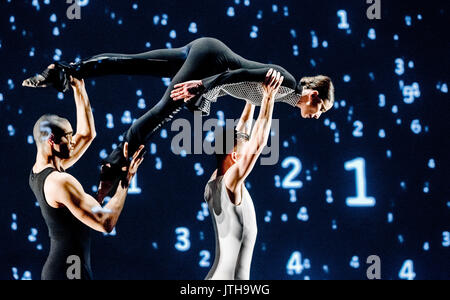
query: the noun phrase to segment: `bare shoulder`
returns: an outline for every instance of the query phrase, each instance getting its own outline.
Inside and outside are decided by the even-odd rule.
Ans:
[[[53,187],[57,188],[57,187],[76,182],[78,181],[71,175],[67,173],[62,173],[54,171],[47,178],[46,182],[46,186],[49,185],[49,187]]]
[[[64,203],[64,199],[68,198],[69,192],[75,187],[81,186],[77,180],[71,175],[67,173],[53,172],[48,176],[46,181],[44,185],[44,191],[46,199],[49,205],[56,208],[60,207]]]

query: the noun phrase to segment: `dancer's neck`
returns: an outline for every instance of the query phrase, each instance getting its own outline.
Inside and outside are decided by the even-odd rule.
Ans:
[[[59,171],[63,170],[62,169],[62,159],[58,158],[53,155],[46,155],[38,151],[35,164],[33,168],[33,172],[38,173],[42,171],[42,170],[46,168],[51,167]]]

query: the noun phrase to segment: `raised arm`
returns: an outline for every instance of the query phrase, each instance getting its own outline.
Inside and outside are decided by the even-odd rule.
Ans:
[[[236,130],[239,132],[246,133],[244,134],[250,135],[253,123],[253,119],[255,108],[255,106],[249,102],[247,102],[241,116],[237,126],[236,125]]]
[[[62,161],[62,165],[64,169],[68,169],[80,159],[95,138],[96,134],[94,119],[88,96],[85,87],[84,80],[79,80],[71,77],[71,84],[74,94],[77,116],[77,124],[76,133],[73,138],[74,148],[70,158]]]
[[[86,193],[80,183],[72,176],[66,173],[60,173],[54,172],[48,178],[44,189],[47,201],[67,207],[72,214],[79,220],[91,228],[97,231],[110,233],[115,227],[124,206],[129,184],[136,173],[139,166],[142,162],[144,158],[137,158],[145,146],[141,146],[138,151],[134,154],[133,159],[130,164],[126,177],[119,186],[115,194],[107,204],[103,207],[91,196]],[[128,144],[126,144],[124,151],[127,152]]]
[[[280,73],[271,69],[267,74],[265,81],[263,85],[264,93],[260,111],[258,118],[255,123],[253,131],[250,140],[244,145],[237,162],[226,172],[224,179],[226,185],[230,192],[235,194],[239,193],[241,186],[252,170],[256,162],[267,143],[271,128],[274,103],[274,99],[284,78],[282,77]]]

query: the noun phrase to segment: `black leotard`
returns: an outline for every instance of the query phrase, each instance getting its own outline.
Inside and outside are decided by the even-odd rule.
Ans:
[[[72,213],[66,208],[60,208],[56,209],[48,205],[44,192],[44,186],[46,178],[53,172],[57,170],[53,168],[47,168],[37,174],[31,172],[29,179],[29,184],[35,195],[39,204],[41,211],[48,228],[50,239],[50,252],[42,271],[41,280],[67,280],[67,270],[71,265],[67,263],[68,256],[76,255],[80,258],[81,264],[81,279],[86,280],[92,280],[92,275],[90,257],[91,240],[90,235],[91,230],[72,215]]]

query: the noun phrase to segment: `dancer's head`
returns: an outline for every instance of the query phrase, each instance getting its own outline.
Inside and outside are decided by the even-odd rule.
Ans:
[[[334,86],[330,78],[326,76],[320,75],[319,76],[309,77],[303,77],[300,81],[299,86],[300,84],[299,90],[302,90],[302,94],[297,106],[301,111],[301,116],[304,118],[314,118],[318,119],[321,115],[321,114],[326,112],[332,108],[334,104]]]
[[[249,137],[246,133],[239,132],[234,129],[230,130],[226,130],[222,134],[215,137],[215,147],[216,151],[217,167],[225,172],[240,159],[244,145],[249,141]]]
[[[67,119],[54,115],[46,114],[39,119],[34,126],[33,133],[34,138],[38,151],[48,156],[54,156],[63,159],[69,158],[72,150],[73,150],[73,140],[72,142],[73,130],[71,124]]]

